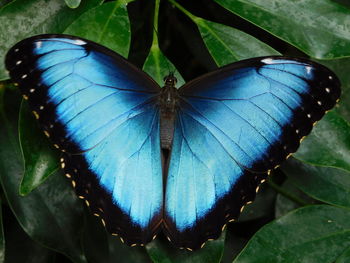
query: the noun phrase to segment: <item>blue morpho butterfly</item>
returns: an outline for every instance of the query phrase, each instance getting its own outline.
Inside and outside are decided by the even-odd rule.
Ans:
[[[85,199],[94,214],[100,216],[108,231],[119,236],[129,245],[144,244],[151,241],[159,231],[163,231],[170,241],[177,246],[192,249],[199,248],[206,240],[218,238],[225,223],[237,218],[243,206],[255,198],[257,188],[271,170],[296,151],[302,138],[310,132],[315,122],[334,106],[340,95],[340,83],[335,74],[322,65],[303,59],[283,57],[265,57],[249,59],[228,65],[194,80],[176,90],[176,78],[172,75],[166,76],[164,87],[160,88],[157,83],[118,54],[104,47],[90,41],[67,35],[40,35],[20,41],[7,53],[6,66],[13,81],[18,84],[24,97],[29,103],[44,132],[62,152],[61,164],[80,198]],[[162,150],[169,150],[169,158],[162,160]]]

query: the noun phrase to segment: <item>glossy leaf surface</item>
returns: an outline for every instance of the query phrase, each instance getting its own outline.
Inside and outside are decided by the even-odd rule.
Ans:
[[[89,262],[100,263],[115,263],[117,258],[118,262],[119,263],[140,262],[144,263],[148,263],[152,262],[146,252],[144,247],[131,247],[127,246],[120,241],[119,237],[112,236],[108,233],[107,233],[98,217],[91,216],[89,209],[85,209],[86,213],[85,214],[84,243],[84,251],[87,258]]]
[[[146,246],[147,251],[151,258],[153,262],[158,263],[162,262],[163,263],[200,263],[204,262],[219,263],[221,260],[223,254],[224,244],[226,232],[223,232],[220,238],[216,240],[212,241],[208,241],[203,248],[195,251],[191,251],[175,249],[167,242],[163,242],[157,239],[147,245]]]
[[[200,31],[202,37],[211,55],[219,67],[237,61],[249,58],[261,56],[276,55],[280,54],[274,49],[252,36],[241,31],[225,25],[198,18],[196,18],[195,21]]]
[[[294,1],[284,0],[273,0],[269,1],[259,0],[241,0],[237,1],[223,0],[215,0],[216,2],[237,15],[245,19],[298,48],[312,57],[322,59],[320,58],[329,59],[350,56],[350,21],[349,10],[343,6],[338,4],[334,1],[326,0],[313,1],[313,0]]]
[[[350,208],[350,173],[346,171],[337,168],[314,166],[306,164],[296,160],[291,160],[284,165],[283,169],[301,190],[314,198],[327,203],[339,206]]]
[[[333,111],[327,113],[324,117],[314,128],[311,134],[305,138],[297,152],[293,156],[300,160],[301,160],[310,164],[341,168],[350,171],[350,126],[348,122],[344,120],[341,116]]]
[[[82,0],[65,0],[66,3],[68,7],[73,8],[73,9],[78,7],[80,5],[81,1]]]
[[[9,210],[10,209],[4,209],[5,214],[7,219],[4,223],[5,228],[6,248],[6,253],[4,253],[4,257],[2,262],[11,263],[18,263],[22,262],[29,263],[42,263],[53,262],[56,253],[49,249],[42,246],[28,236],[23,230]]]
[[[59,168],[59,156],[58,151],[53,149],[53,147],[49,146],[49,142],[40,129],[32,114],[31,114],[26,101],[23,101],[20,108],[19,129],[19,133],[21,150],[23,154],[25,170],[24,173],[19,190],[21,195],[25,195],[29,193],[38,186],[45,181],[46,178]]]
[[[68,181],[59,173],[54,175],[44,184],[29,195],[25,197],[21,197],[18,192],[23,173],[23,163],[18,140],[17,125],[18,119],[13,117],[19,115],[20,94],[2,86],[0,90],[0,120],[4,125],[0,126],[2,136],[0,138],[0,180],[10,207],[21,226],[31,238],[46,246],[65,254],[76,262],[86,262],[80,248],[79,241],[81,206],[71,187],[68,186]],[[7,118],[11,116],[14,118]]]
[[[348,219],[350,215],[350,211],[346,209],[324,205],[314,205],[298,209],[268,224],[258,231],[239,255],[233,262],[235,263],[242,262],[246,263],[251,262],[259,263],[266,262],[303,262],[314,263],[332,262],[336,260],[350,244],[349,234],[350,228],[350,222]]]
[[[143,66],[143,71],[147,72],[162,88],[164,85],[164,77],[168,75],[172,72],[174,73],[177,80],[178,81],[176,86],[178,87],[182,86],[185,82],[180,74],[176,69],[174,65],[166,58],[160,49],[157,44],[153,44],[147,57]]]
[[[126,8],[126,4],[122,1],[112,1],[96,7],[86,12],[67,28],[63,33],[85,38],[103,45],[109,48],[123,56],[127,57],[129,50],[131,36],[129,19]]]
[[[83,1],[79,8],[71,9],[67,6],[64,1],[60,0],[44,1],[46,0],[18,0],[12,2],[4,7],[0,11],[0,39],[7,39],[0,44],[0,61],[4,61],[5,54],[15,43],[27,37],[37,34],[50,32],[51,33],[62,33],[67,27],[71,23],[87,10],[99,4],[102,0],[95,0]],[[3,63],[0,63],[0,79],[4,79],[8,77]]]

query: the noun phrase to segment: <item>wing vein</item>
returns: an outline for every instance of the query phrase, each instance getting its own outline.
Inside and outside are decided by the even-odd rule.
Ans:
[[[206,126],[201,123],[197,120],[190,114],[186,112],[182,111],[183,113],[187,115],[201,126],[206,129],[221,146],[224,150],[237,165],[241,165],[227,150],[223,145],[219,139],[215,136],[214,136],[212,132],[208,130]],[[252,159],[251,156],[246,153],[240,146],[240,145],[235,142],[228,137],[225,133],[209,120],[204,116],[202,114],[203,118],[207,119],[209,123],[210,123],[225,135],[226,138],[227,136],[229,140],[233,142],[236,146],[242,150],[242,152],[243,152]],[[200,112],[199,114],[201,114]]]

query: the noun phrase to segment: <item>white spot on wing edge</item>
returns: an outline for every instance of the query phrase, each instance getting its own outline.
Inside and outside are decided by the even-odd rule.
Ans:
[[[74,44],[79,45],[83,45],[88,44],[84,41],[79,39],[75,39],[77,40],[74,40]]]
[[[307,74],[310,74],[312,70],[312,67],[311,66],[307,66],[305,67],[306,69]]]
[[[262,59],[261,62],[265,64],[273,64],[274,62],[275,61],[271,58],[264,58],[266,59]]]
[[[36,48],[41,48],[42,46],[42,41],[39,41],[35,43]]]

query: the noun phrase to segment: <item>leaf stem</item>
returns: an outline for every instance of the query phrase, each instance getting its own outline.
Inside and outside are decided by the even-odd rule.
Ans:
[[[160,0],[155,0],[154,16],[153,23],[153,34],[152,47],[154,46],[158,47],[158,26],[159,8]]]
[[[302,199],[294,195],[287,191],[282,187],[273,182],[273,181],[270,177],[268,181],[267,179],[267,183],[277,192],[289,199],[298,204],[302,206],[310,205],[310,204],[306,202]]]
[[[179,4],[174,0],[167,0],[171,3],[186,15],[192,20],[195,22],[200,19],[202,18],[197,17],[191,13],[182,6]]]

